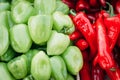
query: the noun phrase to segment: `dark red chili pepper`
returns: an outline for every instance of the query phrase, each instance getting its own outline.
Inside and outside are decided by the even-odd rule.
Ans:
[[[84,39],[79,39],[75,44],[79,49],[83,51],[83,50],[87,49],[89,45],[88,46],[88,42]]]
[[[98,49],[98,53],[94,60],[94,65],[96,65],[98,63],[102,69],[107,70],[105,69],[109,69],[113,70],[114,69],[116,65],[114,60],[111,54],[109,53],[111,53],[110,50],[109,45],[109,41],[106,31],[103,21],[103,20],[101,17],[97,19],[96,24],[97,39]]]
[[[75,30],[72,34],[69,35],[71,41],[72,40],[76,40],[82,37],[82,35],[79,31]]]
[[[90,70],[90,66],[89,62],[85,61],[84,61],[82,69],[80,71],[80,80],[92,80],[91,77]]]
[[[104,6],[106,5],[106,0],[100,0],[101,5]]]
[[[87,14],[88,19],[93,23],[96,19],[95,15],[93,14]]]
[[[109,39],[110,45],[110,53],[112,51],[117,41],[119,33],[120,29],[119,31],[120,22],[120,18],[117,16],[113,16],[115,17],[106,18],[104,19],[104,23],[107,28],[107,34]]]
[[[89,54],[87,50],[83,51],[82,52],[83,60],[88,62],[89,60]]]
[[[78,0],[78,2],[76,4],[76,11],[87,10],[89,10],[90,9],[89,5],[86,0]]]
[[[98,65],[94,66],[92,66],[92,80],[104,80],[104,70]]]
[[[116,12],[118,15],[120,12],[120,0],[118,0],[115,6]]]
[[[90,5],[94,7],[98,5],[97,2],[97,0],[89,0]]]
[[[97,44],[96,39],[96,33],[91,24],[89,20],[85,14],[84,12],[80,12],[74,17],[73,21],[78,30],[82,33],[89,45],[91,50],[90,54],[90,58],[93,59],[95,56],[97,51],[97,47],[96,42]]]

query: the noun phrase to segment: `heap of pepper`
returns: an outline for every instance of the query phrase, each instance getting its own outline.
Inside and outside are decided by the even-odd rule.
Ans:
[[[73,33],[75,29],[73,22],[69,15],[68,15],[70,10],[68,6],[64,3],[62,1],[56,0],[4,0],[0,0],[0,80],[75,80],[77,75],[81,69],[83,65],[83,58],[80,49],[72,44],[69,37],[69,34]]]
[[[74,42],[72,43],[77,46],[82,52],[84,62],[81,72],[80,70],[80,74],[81,80],[120,80],[120,39],[120,0],[62,0],[64,3],[68,5],[71,10],[69,14],[74,23],[75,27],[75,31],[71,34],[69,35],[70,39]]]

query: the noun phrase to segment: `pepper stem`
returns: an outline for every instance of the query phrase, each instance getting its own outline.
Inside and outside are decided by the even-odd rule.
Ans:
[[[109,6],[109,10],[107,11],[110,15],[111,17],[114,16],[114,10],[112,5],[108,2],[105,3]]]
[[[70,12],[70,14],[74,15],[75,17],[76,15],[76,11],[73,9],[71,9]]]

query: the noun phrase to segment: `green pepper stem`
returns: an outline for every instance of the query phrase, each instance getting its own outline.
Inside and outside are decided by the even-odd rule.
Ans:
[[[107,11],[110,15],[111,17],[114,16],[114,10],[112,5],[108,2],[105,3],[109,6],[109,10]]]
[[[70,14],[74,15],[75,17],[76,15],[76,13],[74,9],[71,9],[70,12]]]

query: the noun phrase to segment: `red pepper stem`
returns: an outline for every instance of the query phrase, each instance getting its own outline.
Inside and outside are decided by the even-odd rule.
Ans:
[[[109,10],[107,11],[110,15],[111,17],[114,16],[114,10],[112,5],[108,2],[105,3],[109,6]]]
[[[73,9],[71,9],[70,12],[70,14],[74,15],[75,17],[76,15],[76,11]]]

